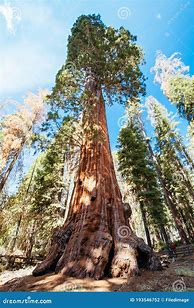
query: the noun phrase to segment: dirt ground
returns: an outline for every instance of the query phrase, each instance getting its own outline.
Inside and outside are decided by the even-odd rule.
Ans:
[[[194,291],[194,253],[193,255],[179,258],[174,262],[170,264],[168,268],[158,272],[152,272],[145,270],[141,271],[141,276],[135,277],[129,279],[115,278],[109,278],[97,281],[90,279],[77,279],[63,276],[60,274],[49,274],[39,277],[33,277],[31,274],[33,267],[14,271],[6,271],[0,275],[0,291],[30,291],[34,292],[39,291],[68,292],[96,292],[100,291],[107,292],[118,292],[141,291]]]

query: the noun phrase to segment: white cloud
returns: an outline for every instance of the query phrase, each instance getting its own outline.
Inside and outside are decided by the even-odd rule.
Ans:
[[[0,94],[16,93],[22,91],[28,91],[32,89],[40,87],[45,84],[53,83],[55,75],[55,69],[58,65],[57,64],[57,60],[53,53],[51,53],[43,48],[37,44],[29,44],[26,42],[21,42],[14,46],[14,53],[12,47],[7,47],[0,50]]]
[[[34,2],[29,2],[25,0],[25,2],[18,2],[22,11],[22,22],[19,31],[10,39],[1,28],[0,31],[0,40],[1,44],[0,53],[0,100],[17,94],[25,93],[28,91],[33,91],[39,88],[52,86],[54,83],[56,73],[63,63],[65,59],[65,42],[68,34],[65,30],[63,20],[57,20],[51,8],[46,5],[41,5],[37,6]],[[18,5],[15,0],[15,5]]]
[[[5,1],[4,5],[0,5],[0,13],[5,19],[7,28],[10,33],[14,33],[15,31],[15,24],[19,22],[20,22],[21,18],[21,12],[19,8],[18,7],[14,7],[9,4],[11,3],[6,3]]]
[[[18,7],[22,13],[22,19],[16,35],[10,36],[4,28],[0,26],[0,102],[8,98],[13,98],[20,97],[29,91],[35,91],[41,88],[50,88],[54,85],[56,73],[60,69],[66,58],[66,45],[70,27],[68,19],[58,12],[58,10],[52,6],[52,2],[40,0],[10,0],[11,6],[14,7]],[[0,13],[0,23],[5,22]],[[2,7],[2,2],[5,0],[0,0],[0,7]],[[64,12],[69,16],[68,12]]]

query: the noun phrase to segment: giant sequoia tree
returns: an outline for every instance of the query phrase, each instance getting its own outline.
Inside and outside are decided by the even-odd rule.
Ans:
[[[33,273],[35,275],[40,275],[50,271],[61,272],[66,275],[82,278],[89,277],[100,279],[106,274],[110,274],[114,277],[135,275],[139,273],[140,266],[144,266],[150,269],[160,269],[160,263],[151,250],[143,241],[134,234],[128,223],[114,169],[110,148],[105,111],[105,101],[109,102],[118,101],[123,104],[130,98],[144,93],[144,79],[139,67],[142,62],[142,52],[135,42],[135,37],[131,35],[129,31],[123,28],[116,30],[103,24],[98,15],[80,16],[73,27],[68,42],[68,51],[66,63],[58,73],[56,79],[56,84],[50,97],[51,113],[51,118],[58,119],[67,113],[78,114],[77,110],[81,111],[82,127],[82,141],[79,168],[72,195],[68,216],[63,227],[54,231],[50,250],[45,260],[37,266]]]

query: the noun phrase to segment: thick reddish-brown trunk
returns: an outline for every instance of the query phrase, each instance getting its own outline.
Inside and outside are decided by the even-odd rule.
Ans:
[[[87,111],[84,117],[84,128],[85,136],[81,151],[79,170],[71,200],[70,211],[68,215],[66,224],[58,231],[62,235],[58,237],[60,241],[56,239],[56,232],[54,233],[52,242],[51,249],[45,261],[37,266],[33,273],[35,275],[39,275],[55,269],[56,272],[60,272],[66,275],[80,278],[91,277],[98,279],[109,273],[114,277],[126,277],[138,274],[139,270],[138,262],[142,265],[152,269],[160,269],[160,263],[151,250],[143,241],[135,236],[132,231],[125,216],[122,198],[116,178],[109,142],[103,97],[100,90],[96,90],[96,94],[94,98],[91,97],[88,101]]]

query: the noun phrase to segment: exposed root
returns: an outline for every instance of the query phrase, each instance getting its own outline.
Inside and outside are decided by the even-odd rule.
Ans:
[[[136,249],[135,249],[128,244],[130,243],[119,243],[118,245],[117,243],[116,253],[113,259],[111,270],[112,277],[120,277],[127,278],[133,276],[139,275],[139,270],[137,260],[137,254]]]
[[[145,243],[143,239],[136,236],[135,235],[137,246],[138,258],[139,266],[142,267],[146,268],[149,270],[155,271],[162,270],[162,265],[159,258],[153,250]]]
[[[39,276],[54,271],[57,263],[63,253],[64,249],[68,242],[73,230],[73,223],[69,223],[64,226],[65,227],[55,229],[52,237],[50,250],[45,260],[36,266],[36,267],[33,271],[33,276]]]
[[[106,232],[98,231],[91,233],[82,231],[81,233],[73,236],[70,241],[71,243],[66,249],[57,264],[56,272],[60,272],[65,275],[73,277],[82,278],[88,277],[96,279],[101,279],[104,275],[104,270],[108,261],[109,255],[112,245],[112,238],[110,234]],[[73,248],[76,247],[76,249]]]

